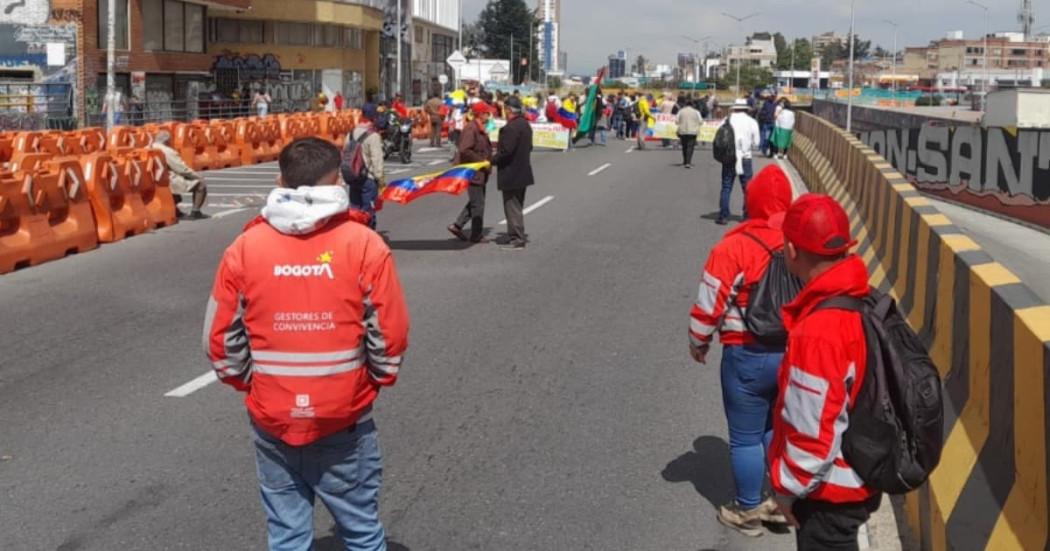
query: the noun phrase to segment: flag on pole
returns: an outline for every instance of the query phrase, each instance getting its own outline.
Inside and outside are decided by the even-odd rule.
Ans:
[[[597,121],[600,116],[597,112],[597,97],[598,91],[606,72],[606,68],[602,67],[597,73],[593,82],[589,87],[587,97],[578,126],[580,136],[588,134],[594,127]]]
[[[444,193],[457,195],[465,191],[478,171],[490,168],[490,162],[484,162],[458,165],[444,172],[396,180],[388,184],[381,196],[381,200],[402,204],[406,204],[422,196],[434,193]]]

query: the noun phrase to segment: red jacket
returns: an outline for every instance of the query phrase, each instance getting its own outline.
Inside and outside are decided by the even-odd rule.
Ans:
[[[787,351],[780,369],[778,385],[780,390],[773,414],[774,433],[769,452],[770,470],[773,489],[780,494],[821,501],[840,503],[860,502],[877,492],[866,486],[844,459],[841,452],[841,439],[849,424],[850,411],[866,373],[866,342],[859,313],[833,309],[813,311],[824,299],[840,295],[864,297],[868,294],[868,273],[862,260],[854,254],[807,283],[798,298],[783,308],[785,325],[789,332]]]
[[[749,184],[746,199],[750,219],[726,233],[722,240],[714,246],[705,265],[696,301],[690,313],[690,343],[696,347],[710,345],[717,330],[723,345],[751,344],[756,340],[747,332],[743,321],[751,291],[764,274],[770,261],[770,253],[748,235],[759,239],[772,251],[783,249],[783,231],[768,228],[767,219],[774,214],[786,211],[792,200],[792,188],[787,176],[777,165],[768,165]]]
[[[205,324],[205,349],[220,380],[248,393],[244,401],[254,423],[290,445],[305,445],[355,424],[376,399],[380,386],[394,385],[407,343],[408,315],[391,253],[381,237],[346,213],[333,216],[310,233],[295,235],[283,234],[260,218],[252,222],[226,251],[217,272]]]

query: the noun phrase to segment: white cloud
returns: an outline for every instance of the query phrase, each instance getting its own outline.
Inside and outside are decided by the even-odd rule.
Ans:
[[[806,37],[832,30],[843,33],[849,31],[849,0],[802,0],[788,4],[780,0],[740,0],[733,2],[717,2],[709,0],[562,0],[562,38],[565,50],[569,52],[569,67],[572,72],[589,73],[604,63],[609,54],[622,49],[630,49],[632,57],[640,53],[658,62],[674,63],[678,52],[697,51],[698,47],[681,36],[688,35],[697,38],[714,34],[709,45],[711,50],[728,43],[740,43],[747,34],[758,31],[781,32],[788,37]],[[984,12],[962,0],[857,0],[856,29],[860,37],[888,48],[892,45],[893,28],[882,21],[889,18],[900,24],[899,47],[923,45],[951,30],[962,30],[970,37],[980,36],[985,27]],[[989,7],[989,27],[991,31],[1018,30],[1016,14],[1019,2],[1012,0],[980,0]],[[463,0],[464,17],[468,22],[476,19],[487,0]],[[741,25],[722,15],[723,10],[742,16],[756,12],[760,14]],[[1050,10],[1040,19],[1037,2],[1036,27],[1050,23]],[[537,0],[525,0],[531,8]]]

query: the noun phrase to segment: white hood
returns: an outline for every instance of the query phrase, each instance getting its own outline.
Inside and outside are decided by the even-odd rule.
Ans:
[[[342,186],[331,185],[329,186],[304,186],[296,189],[278,188],[271,191],[267,199],[267,204],[262,210],[262,215],[272,227],[285,234],[300,235],[311,233],[326,223],[334,215],[348,211],[350,205],[347,191]]]

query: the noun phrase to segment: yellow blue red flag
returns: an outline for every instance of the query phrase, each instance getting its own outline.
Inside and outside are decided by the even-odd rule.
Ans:
[[[381,198],[384,202],[388,201],[400,204],[406,204],[422,196],[434,193],[444,193],[457,195],[465,191],[478,171],[490,168],[490,162],[483,162],[458,165],[444,172],[396,180],[389,183],[383,192]]]

